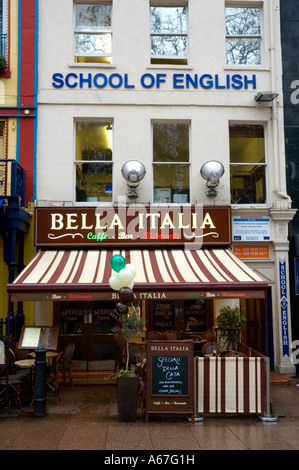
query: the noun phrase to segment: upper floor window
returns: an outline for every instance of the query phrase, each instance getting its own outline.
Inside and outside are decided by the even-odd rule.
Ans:
[[[189,170],[190,166],[189,147],[189,123],[160,122],[153,124],[153,175],[154,197],[154,202],[159,203],[190,203],[190,183]]]
[[[0,71],[6,70],[7,66],[8,56],[8,38],[7,31],[8,31],[7,24],[7,0],[0,0],[0,56],[4,57],[0,59]]]
[[[187,64],[187,8],[184,6],[151,6],[151,64]]]
[[[112,126],[111,122],[80,121],[76,122],[75,167],[76,189],[76,201],[101,202],[112,202]]]
[[[87,4],[75,3],[75,58],[76,62],[91,62],[110,63],[112,59],[112,25],[111,21],[112,11],[112,5],[107,3],[95,4]]]
[[[229,127],[230,151],[230,170],[231,192],[231,204],[257,204],[266,202],[266,169],[265,154],[264,127],[261,125],[247,125],[231,124]]]
[[[228,65],[261,65],[261,9],[259,8],[244,7],[240,8],[226,7],[226,56]]]

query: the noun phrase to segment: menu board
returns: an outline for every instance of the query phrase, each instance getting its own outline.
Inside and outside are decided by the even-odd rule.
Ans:
[[[154,356],[152,359],[152,368],[155,373],[152,378],[152,395],[188,395],[188,357],[175,356],[171,357],[167,356]]]
[[[147,365],[146,388],[146,421],[150,413],[165,414],[181,414],[185,415],[190,414],[194,418],[194,347],[192,341],[158,341],[155,340],[151,341],[147,341]]]
[[[47,350],[57,350],[59,329],[58,327],[39,327],[23,326],[19,342],[18,349],[35,349],[39,346],[43,346]]]

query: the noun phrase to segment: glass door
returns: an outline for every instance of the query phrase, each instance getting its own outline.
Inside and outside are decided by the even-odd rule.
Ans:
[[[60,302],[54,304],[54,324],[60,326],[60,336],[59,341],[61,348],[70,343],[75,343],[75,349],[73,357],[73,367],[82,370],[93,370],[114,367],[114,356],[113,333],[112,328],[116,325],[112,315],[115,307],[115,302]]]

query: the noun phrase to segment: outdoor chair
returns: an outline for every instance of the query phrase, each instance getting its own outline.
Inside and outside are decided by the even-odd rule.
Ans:
[[[161,340],[162,338],[162,333],[158,331],[156,331],[152,330],[154,331],[150,331],[146,333],[146,340]]]
[[[208,355],[217,355],[220,353],[221,349],[219,344],[215,342],[208,342],[204,344],[202,348],[202,352],[203,356]]]
[[[228,352],[227,352],[225,356],[226,357],[247,357],[246,354],[238,351],[234,351],[232,350]]]
[[[21,398],[21,384],[22,376],[16,373],[16,369],[14,365],[15,359],[15,355],[12,349],[5,347],[5,362],[0,379],[0,407],[4,409],[5,408],[9,408],[13,406],[17,406],[20,410],[22,409]]]
[[[59,381],[59,377],[61,374],[63,378],[63,382],[66,383],[66,375],[68,375],[69,382],[72,388],[73,388],[72,370],[72,359],[75,347],[75,343],[69,343],[58,356],[56,360],[56,373]]]
[[[47,392],[53,393],[54,396],[56,400],[56,405],[60,401],[59,386],[59,381],[58,368],[55,362],[55,367],[47,367],[46,370],[46,388]]]
[[[208,341],[208,342],[212,342],[216,341],[216,333],[214,329],[208,329],[202,333],[202,339],[204,339]]]
[[[166,340],[180,340],[180,335],[178,331],[174,330],[168,330],[164,332],[163,337]]]

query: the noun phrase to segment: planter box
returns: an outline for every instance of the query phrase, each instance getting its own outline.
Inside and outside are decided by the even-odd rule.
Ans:
[[[137,417],[138,391],[139,393],[139,379],[136,375],[136,377],[125,377],[117,378],[117,394],[118,414],[119,422],[135,422]]]

